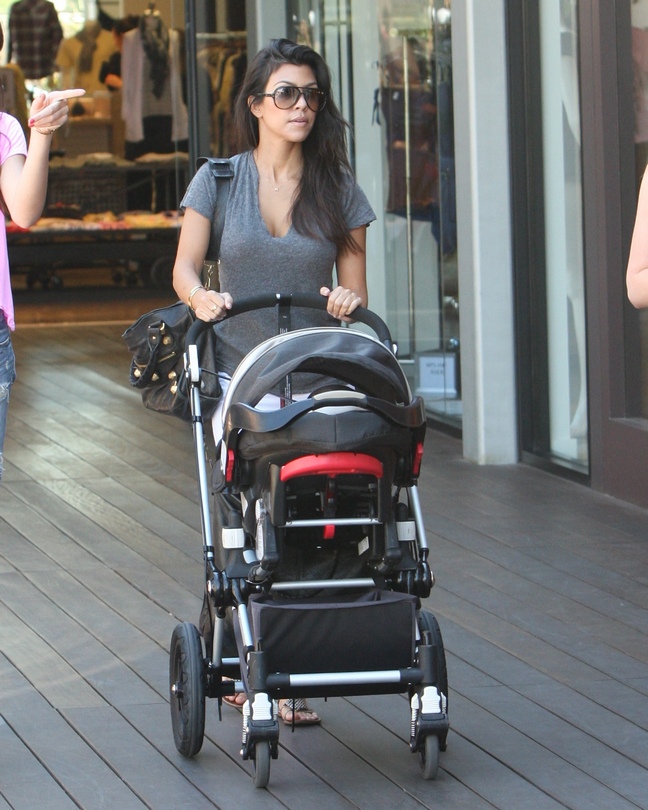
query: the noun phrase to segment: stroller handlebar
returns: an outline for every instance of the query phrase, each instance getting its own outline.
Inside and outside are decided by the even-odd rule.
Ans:
[[[323,295],[311,293],[267,293],[258,295],[246,297],[234,302],[232,307],[226,315],[226,319],[255,310],[275,307],[281,305],[315,309],[325,311],[327,306],[327,299]],[[389,329],[383,320],[375,313],[363,307],[358,307],[353,313],[353,319],[366,325],[373,330],[377,337],[389,350],[393,351],[394,347]],[[209,327],[213,326],[215,322],[208,322],[197,319],[188,330],[185,346],[194,344],[201,333]]]

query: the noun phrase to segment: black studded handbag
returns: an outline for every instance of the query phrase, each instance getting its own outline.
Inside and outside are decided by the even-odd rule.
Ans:
[[[140,391],[143,403],[148,409],[190,420],[191,413],[186,382],[184,375],[184,351],[186,334],[196,317],[190,307],[181,300],[171,305],[154,310],[143,315],[123,333],[123,337],[132,356],[129,377],[130,384]],[[200,397],[202,415],[207,418],[213,413],[221,396],[221,389],[215,367],[215,334],[211,328],[202,332],[197,342],[198,355],[202,372]]]
[[[122,336],[132,356],[129,377],[130,384],[140,391],[144,406],[148,409],[186,419],[192,418],[184,370],[184,352],[186,335],[195,318],[193,310],[181,300],[171,305],[156,309],[141,316],[124,332]],[[221,396],[221,389],[216,370],[216,336],[212,328],[202,332],[197,342],[198,353],[201,369],[201,388],[200,395],[202,416],[208,418],[214,411]],[[208,159],[217,182],[217,220],[215,230],[217,253],[219,248],[224,222],[230,178],[234,175],[230,161],[221,159]]]

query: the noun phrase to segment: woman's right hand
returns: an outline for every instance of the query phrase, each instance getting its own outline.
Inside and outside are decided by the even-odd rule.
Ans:
[[[226,292],[220,293],[213,290],[201,289],[196,292],[192,299],[192,304],[196,317],[206,322],[215,322],[223,319],[233,304],[233,300],[230,294]]]

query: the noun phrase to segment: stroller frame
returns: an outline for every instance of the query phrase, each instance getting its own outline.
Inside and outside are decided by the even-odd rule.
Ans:
[[[185,376],[191,403],[193,434],[196,455],[205,580],[202,633],[188,621],[176,626],[171,640],[169,677],[172,724],[176,749],[187,758],[199,753],[204,735],[206,698],[217,698],[220,712],[223,697],[245,691],[241,756],[254,762],[254,785],[267,787],[271,760],[278,757],[279,727],[276,702],[281,698],[408,693],[410,700],[410,751],[419,754],[423,778],[435,779],[449,729],[447,672],[441,631],[434,615],[419,606],[434,585],[417,486],[425,428],[425,413],[421,398],[412,399],[385,323],[373,313],[362,308],[353,313],[356,320],[369,326],[378,337],[336,327],[288,331],[290,306],[326,309],[323,296],[274,294],[237,301],[227,318],[255,309],[279,307],[280,335],[249,352],[234,374],[223,405],[224,430],[220,445],[220,463],[214,474],[219,492],[241,495],[241,511],[216,539],[212,535],[209,476],[200,393],[201,370],[196,343],[197,335],[212,324],[196,321],[186,337]],[[259,413],[253,406],[259,379],[277,356],[277,367],[283,374],[282,355],[297,347],[317,346],[322,337],[366,351],[365,362],[381,373],[392,365],[392,386],[405,386],[408,401],[396,403],[343,386],[315,393],[275,411]],[[313,531],[330,540],[342,532],[367,532],[358,547],[368,560],[366,576],[282,579],[275,577],[282,564],[286,538]],[[373,420],[380,430],[400,431],[393,440],[412,437],[391,470],[391,455],[381,458],[372,446],[382,440],[369,438],[366,446],[295,452],[282,443],[283,434],[319,414],[343,414],[355,411],[364,422]],[[360,664],[349,669],[322,658],[319,671],[309,671],[298,658],[285,668],[287,654],[274,625],[287,622],[290,630],[325,620],[370,627],[366,634],[359,630],[340,655]],[[363,642],[373,627],[392,627],[394,667],[388,650],[384,653]],[[227,612],[233,619],[239,657],[223,656]],[[216,566],[215,539],[238,561],[229,572]],[[269,437],[269,449],[259,452],[256,442],[250,459],[244,461],[247,436]],[[370,667],[355,656],[354,644],[363,646]],[[319,370],[312,353],[299,370]],[[256,493],[255,508],[246,510],[246,496]],[[344,513],[358,508],[361,515]],[[312,502],[319,504],[313,517]]]

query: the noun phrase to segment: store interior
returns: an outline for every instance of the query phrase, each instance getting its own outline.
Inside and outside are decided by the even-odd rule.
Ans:
[[[86,94],[70,103],[69,122],[57,132],[52,142],[47,200],[42,216],[33,228],[23,230],[8,222],[7,237],[18,326],[42,323],[131,320],[146,310],[174,299],[170,276],[181,221],[177,206],[189,179],[188,130],[184,52],[182,3],[129,2],[123,3],[96,2],[87,7],[82,18],[69,11],[70,4],[57,4],[58,18],[51,21],[51,30],[42,37],[44,50],[50,34],[56,44],[55,59],[46,66],[34,66],[16,36],[9,35],[1,69],[5,109],[21,121],[28,137],[27,112],[35,92],[84,87]],[[10,8],[2,27],[13,32]]]

